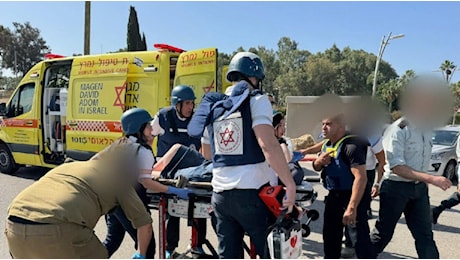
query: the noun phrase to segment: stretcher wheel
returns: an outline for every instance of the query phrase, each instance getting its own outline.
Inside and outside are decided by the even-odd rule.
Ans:
[[[316,221],[319,217],[319,213],[318,211],[313,209],[314,210],[309,210],[307,213],[307,217],[311,219],[312,221]]]
[[[311,231],[310,227],[308,225],[304,224],[301,225],[302,231],[302,237],[306,238],[307,237],[310,235]]]

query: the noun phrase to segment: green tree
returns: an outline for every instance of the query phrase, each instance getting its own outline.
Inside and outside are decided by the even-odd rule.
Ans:
[[[353,50],[349,47],[345,47],[342,51],[335,44],[330,48],[325,51],[310,55],[305,63],[306,72],[308,80],[304,86],[309,87],[303,93],[307,95],[321,95],[328,92],[340,95],[366,95],[371,93],[374,68],[376,59],[375,55],[369,53],[362,50]],[[382,61],[378,76],[380,84],[398,76],[390,64]]]
[[[451,78],[454,72],[457,67],[453,62],[449,60],[445,60],[439,67],[443,75],[443,76],[448,83],[450,83]]]
[[[128,51],[143,51],[147,50],[146,43],[145,35],[144,34],[141,38],[137,14],[137,13],[134,7],[130,5],[130,11],[128,23],[127,38],[127,47]]]
[[[218,52],[217,63],[217,82],[216,87],[218,92],[223,92],[222,85],[223,80],[225,76],[226,75],[222,75],[223,71],[223,67],[229,64],[232,57],[231,56],[231,55],[221,52],[219,54]]]
[[[45,41],[40,35],[40,30],[31,26],[29,22],[23,24],[15,22],[13,24],[14,30],[11,34],[3,26],[3,34],[11,39],[5,39],[2,41],[6,42],[5,46],[0,46],[3,50],[2,61],[2,67],[11,69],[16,73],[24,74],[36,63],[44,59],[45,54],[51,52]]]
[[[395,79],[391,79],[388,81],[380,85],[380,87],[377,92],[378,97],[387,104],[388,108],[388,112],[393,112],[395,104],[398,100],[404,88],[410,80],[416,76],[415,72],[412,70],[408,70],[400,77]]]
[[[353,50],[347,46],[342,52],[342,59],[340,62],[339,67],[343,78],[343,82],[338,88],[336,93],[343,95],[364,95],[372,93],[372,82],[376,59],[376,56],[363,50]],[[398,76],[394,69],[386,61],[381,61],[379,69],[379,73],[378,84],[383,83],[395,78]]]
[[[340,71],[338,66],[324,55],[311,55],[308,59],[305,65],[307,77],[308,77],[307,84],[309,88],[308,91],[304,92],[305,95],[319,96],[328,93],[336,93],[336,88],[339,84]]]
[[[278,90],[275,85],[275,81],[277,77],[279,69],[279,62],[276,58],[275,51],[271,49],[267,49],[267,48],[263,46],[259,46],[256,48],[250,48],[248,51],[252,52],[258,55],[261,59],[263,61],[265,73],[265,78],[263,82],[263,89],[265,93],[270,93],[275,95],[276,100],[278,100]]]
[[[460,102],[460,81],[456,82],[458,83],[451,84],[451,86],[452,92],[455,98],[457,104],[459,104]]]
[[[291,96],[305,95],[310,91],[306,81],[308,80],[305,65],[305,63],[311,54],[309,51],[298,49],[298,43],[287,37],[282,37],[278,43],[278,50],[275,52],[279,62],[279,68],[275,82],[275,86],[278,91],[278,96],[279,100],[284,100],[286,96],[293,95]]]
[[[6,50],[12,46],[14,37],[13,38],[13,34],[10,29],[1,25],[0,26],[0,52],[5,52]]]
[[[147,46],[145,34],[144,32],[142,35],[142,50],[147,50]]]

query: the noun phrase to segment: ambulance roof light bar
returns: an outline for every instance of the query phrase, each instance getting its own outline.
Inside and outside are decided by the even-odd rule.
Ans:
[[[179,48],[166,44],[154,44],[153,46],[158,49],[161,49],[170,51],[180,53],[185,52],[185,50]]]
[[[45,58],[48,59],[63,58],[65,58],[65,56],[56,54],[49,53],[45,55]]]

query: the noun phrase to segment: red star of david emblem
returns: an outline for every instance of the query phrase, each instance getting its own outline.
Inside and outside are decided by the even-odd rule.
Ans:
[[[115,88],[116,94],[117,96],[115,101],[113,105],[114,106],[119,106],[124,112],[124,102],[122,100],[122,94],[123,92],[126,88],[126,82],[121,86],[116,86]]]
[[[234,132],[235,131],[230,131],[227,127],[223,133],[220,133],[220,135],[222,139],[220,143],[222,143],[226,146],[231,142],[235,142],[235,141],[232,136]]]
[[[211,89],[215,88],[214,87],[214,79],[211,84],[209,85],[211,86],[206,86],[202,88],[204,93],[206,94],[207,93],[211,91]]]

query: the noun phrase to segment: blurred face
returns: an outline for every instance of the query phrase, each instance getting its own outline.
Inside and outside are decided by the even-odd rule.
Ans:
[[[151,125],[149,122],[144,129],[143,134],[148,145],[149,144],[151,147],[154,137],[153,139],[152,130],[153,130]]]
[[[453,96],[448,85],[445,84],[445,82],[428,77],[420,77],[415,79],[408,85],[403,93],[401,106],[403,113],[409,121],[415,123],[416,126],[423,128],[430,129],[434,127],[443,125],[447,123],[448,119],[452,114],[452,110],[454,102]]]
[[[276,126],[275,127],[275,136],[278,138],[282,138],[280,137],[284,136],[285,132],[285,119],[282,119],[278,125]]]
[[[338,141],[338,139],[342,137],[345,132],[345,128],[344,124],[342,124],[337,120],[332,119],[334,118],[327,118],[329,119],[324,119],[322,122],[322,134],[325,138],[329,139],[333,142]]]
[[[194,100],[187,100],[176,104],[176,109],[180,114],[186,118],[190,118],[192,115],[195,105]]]

